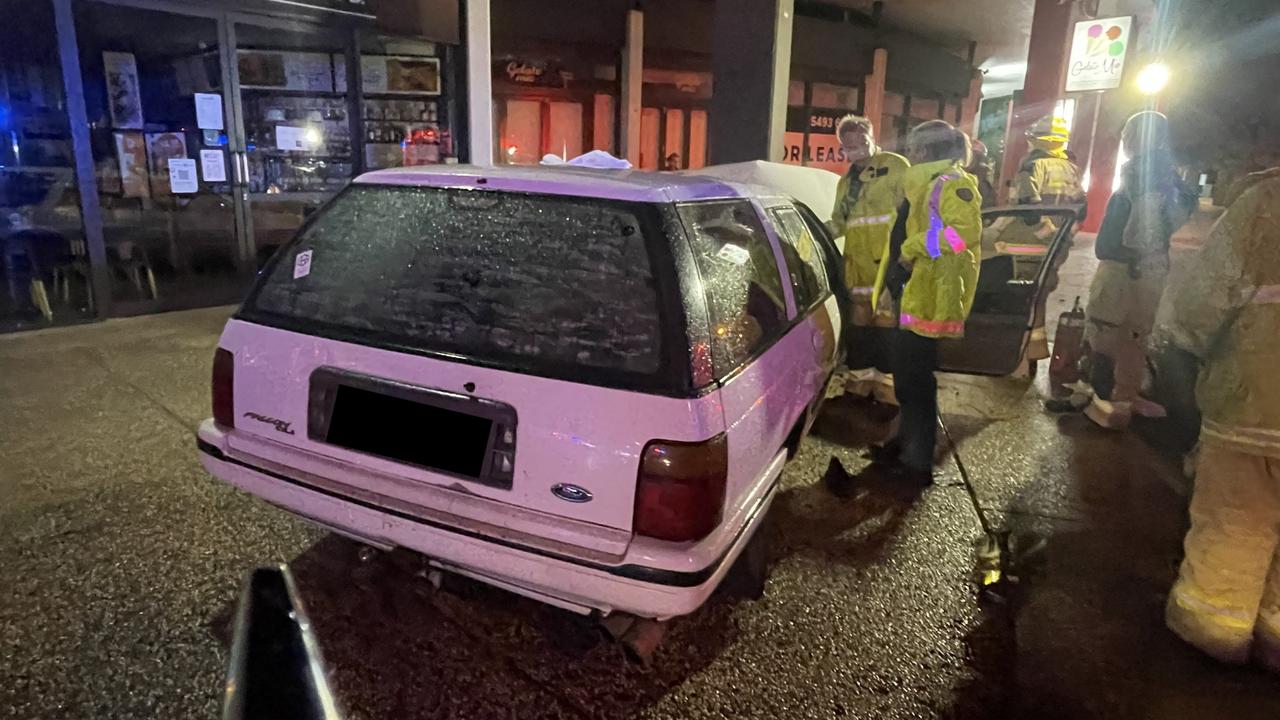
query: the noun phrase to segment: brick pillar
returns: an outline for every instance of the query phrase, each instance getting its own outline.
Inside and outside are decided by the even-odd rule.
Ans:
[[[875,141],[879,143],[882,136],[881,123],[882,119],[888,56],[887,48],[875,48],[873,55],[873,64],[872,73],[865,77],[864,86],[863,115],[873,123]]]
[[[983,75],[976,71],[971,81],[970,89],[968,94],[961,104],[961,114],[959,125],[960,129],[972,137],[976,137],[976,117],[982,96]]]
[[[1000,175],[1000,188],[1012,180],[1027,151],[1025,133],[1039,118],[1051,113],[1062,92],[1073,27],[1073,3],[1065,3],[1060,0],[1036,0],[1029,45],[1028,66],[1023,92],[1015,104],[1007,131],[1005,153]]]

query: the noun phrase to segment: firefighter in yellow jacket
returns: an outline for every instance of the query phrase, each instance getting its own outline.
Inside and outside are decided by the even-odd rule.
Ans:
[[[903,200],[902,180],[909,164],[904,157],[878,148],[875,143],[872,123],[865,118],[849,114],[838,122],[837,131],[844,154],[851,162],[849,170],[840,180],[830,223],[833,234],[844,239],[845,281],[850,297],[852,326],[845,335],[849,345],[847,364],[851,371],[846,379],[846,390],[863,395],[874,394],[883,400],[892,400],[891,382],[880,370],[888,367],[886,327],[893,327],[892,313],[873,317],[871,293],[881,258],[899,206]]]
[[[1195,394],[1202,413],[1201,449],[1182,566],[1167,603],[1166,622],[1180,637],[1218,659],[1239,664],[1252,657],[1280,674],[1280,385],[1275,376],[1280,363],[1280,220],[1280,167],[1248,178],[1244,190],[1213,229],[1182,283],[1169,286],[1161,306],[1159,323],[1173,344],[1200,358],[1202,364]]]
[[[938,339],[963,337],[966,320],[973,305],[979,270],[982,232],[981,197],[976,179],[963,169],[969,162],[969,137],[943,120],[934,120],[918,125],[908,137],[908,154],[913,164],[904,180],[905,199],[884,252],[873,293],[877,309],[889,303],[897,308],[899,324],[892,343],[891,360],[897,398],[902,411],[898,438],[871,453],[874,461],[915,484],[931,483],[934,448],[936,440]]]
[[[1014,202],[1020,205],[1083,205],[1086,199],[1078,167],[1068,158],[1066,148],[1070,135],[1066,121],[1062,117],[1046,116],[1033,125],[1027,134],[1028,152],[1014,181]],[[1014,273],[1020,279],[1034,279],[1057,229],[1051,221],[1044,217],[1036,226],[1025,227],[1025,242],[1010,242],[1009,247],[1022,249],[1030,255],[1020,259],[1015,252],[1015,268],[1026,271]],[[1036,361],[1050,357],[1045,325],[1046,311],[1042,301],[1037,307],[1027,355],[1030,371],[1034,373]],[[1051,292],[1057,285],[1056,267],[1046,284]],[[1061,253],[1058,263],[1065,262],[1068,253]]]

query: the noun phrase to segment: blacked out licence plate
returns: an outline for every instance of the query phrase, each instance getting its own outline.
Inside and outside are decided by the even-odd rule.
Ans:
[[[337,390],[332,417],[326,439],[330,444],[420,466],[478,479],[482,471],[493,423],[488,419],[348,386],[340,385]]]
[[[312,375],[308,433],[312,440],[503,488],[510,488],[510,460],[514,455],[515,410],[504,404],[322,368]]]

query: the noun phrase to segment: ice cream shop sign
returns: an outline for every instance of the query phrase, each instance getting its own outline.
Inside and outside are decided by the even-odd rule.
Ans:
[[[1120,86],[1127,52],[1131,44],[1132,16],[1083,21],[1076,24],[1070,54],[1065,88],[1065,92],[1092,91],[1113,89]]]

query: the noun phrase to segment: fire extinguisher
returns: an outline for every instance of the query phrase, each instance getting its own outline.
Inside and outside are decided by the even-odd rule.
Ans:
[[[1080,378],[1079,363],[1083,350],[1085,315],[1080,303],[1080,297],[1076,297],[1073,307],[1070,311],[1061,315],[1058,322],[1049,369],[1050,391],[1053,397],[1065,397],[1071,394],[1071,390],[1067,387],[1077,382]]]

